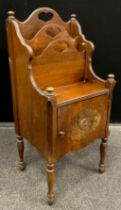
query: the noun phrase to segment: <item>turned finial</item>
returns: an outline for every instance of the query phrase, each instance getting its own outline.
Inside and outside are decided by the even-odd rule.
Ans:
[[[108,76],[107,80],[111,83],[116,83],[115,79],[115,75],[113,74],[108,74]]]
[[[11,19],[15,18],[15,12],[13,11],[9,11],[7,12],[8,18],[13,18]]]
[[[48,87],[46,88],[47,94],[48,95],[54,95],[54,88],[52,87]]]
[[[108,74],[108,79],[115,79],[115,75],[113,74]]]
[[[71,14],[71,20],[75,20],[77,16],[76,14]]]
[[[109,87],[113,88],[114,87],[116,83],[115,76],[114,74],[108,74],[107,81],[107,87],[111,86]]]

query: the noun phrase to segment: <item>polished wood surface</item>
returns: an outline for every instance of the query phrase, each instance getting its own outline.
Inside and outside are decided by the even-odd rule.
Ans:
[[[106,156],[107,150],[107,138],[103,139],[102,138],[102,142],[100,146],[100,157],[99,170],[100,173],[103,173],[105,169],[105,164],[104,164]]]
[[[54,200],[54,170],[56,161],[67,153],[73,151],[81,149],[97,139],[102,139],[100,150],[100,158],[99,171],[104,173],[104,162],[106,155],[107,141],[109,134],[109,128],[108,128],[110,117],[112,96],[114,87],[116,82],[113,74],[109,74],[107,80],[100,79],[93,71],[91,63],[91,59],[94,46],[92,42],[87,41],[82,33],[80,25],[76,18],[76,14],[72,14],[69,22],[64,22],[58,14],[53,9],[47,8],[39,8],[32,13],[26,20],[22,22],[16,19],[14,11],[9,11],[6,23],[9,57],[14,116],[18,150],[20,160],[18,165],[22,171],[25,167],[24,154],[24,147],[23,138],[25,138],[42,153],[47,162],[48,203],[52,204]]]
[[[89,82],[81,81],[83,82],[75,83],[72,85],[63,86],[56,88],[55,89],[57,96],[57,105],[60,106],[67,104],[78,102],[87,99],[101,95],[104,95],[109,93],[109,91],[108,89],[104,89],[104,86],[101,84],[97,82]],[[72,94],[69,94],[70,93]]]
[[[58,108],[58,132],[62,131],[66,134],[62,136],[58,134],[58,140],[56,143],[56,148],[55,152],[57,157],[59,158],[69,151],[72,151],[77,150],[84,147],[93,141],[98,138],[102,138],[107,135],[106,132],[106,123],[108,112],[108,99],[107,95],[103,96],[100,96],[92,98],[87,100],[84,100],[81,102],[66,106]],[[61,151],[60,148],[64,148]]]

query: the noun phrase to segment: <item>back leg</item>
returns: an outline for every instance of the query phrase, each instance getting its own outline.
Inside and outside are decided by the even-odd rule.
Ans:
[[[102,173],[105,171],[105,161],[107,150],[107,138],[106,138],[102,139],[102,141],[100,147],[100,159],[99,168],[99,172]]]
[[[23,171],[25,168],[24,154],[24,144],[23,137],[18,135],[17,136],[17,149],[18,147],[19,160],[18,165],[20,170]]]

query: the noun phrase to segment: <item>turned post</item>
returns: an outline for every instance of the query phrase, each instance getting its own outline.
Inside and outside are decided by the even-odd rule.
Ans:
[[[108,74],[108,79],[107,77],[106,86],[105,84],[106,88],[109,88],[109,106],[107,120],[106,131],[106,135],[104,136],[108,138],[109,134],[109,125],[111,112],[112,100],[113,91],[116,84],[115,75],[113,74]]]
[[[55,195],[54,194],[54,188],[55,174],[54,165],[55,167],[54,161],[53,163],[50,161],[48,161],[47,166],[47,176],[48,190],[48,195],[47,193],[48,199],[48,204],[51,205],[53,204]]]
[[[106,128],[105,135],[106,137],[102,139],[102,141],[100,147],[100,156],[99,171],[101,173],[103,173],[105,169],[105,161],[107,150],[107,142],[109,134],[109,127],[110,115],[111,111],[112,99],[113,90],[116,83],[115,76],[114,74],[108,74],[108,77],[106,83],[106,88],[109,88],[109,103],[108,116]]]
[[[19,161],[18,164],[19,168],[21,171],[25,169],[24,153],[24,144],[23,137],[22,137],[18,135],[17,136],[17,145],[19,157]]]
[[[57,131],[56,125],[57,127],[56,122],[57,115],[56,110],[56,95],[54,87],[47,87],[46,90],[46,95],[48,99],[48,103],[47,107],[48,117],[47,131],[48,147],[48,153],[47,170],[47,177],[48,191],[47,196],[48,200],[48,204],[51,205],[53,204],[55,195],[54,192],[55,173],[55,162],[53,156],[54,158],[54,151],[55,147],[54,147],[56,139],[56,129]]]

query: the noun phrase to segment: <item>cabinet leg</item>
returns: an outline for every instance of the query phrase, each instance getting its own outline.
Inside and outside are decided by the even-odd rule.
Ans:
[[[102,141],[100,147],[100,159],[99,168],[99,172],[102,173],[105,171],[105,161],[107,150],[107,138],[106,138],[102,139]]]
[[[19,161],[18,164],[19,168],[21,171],[25,169],[24,153],[24,144],[23,137],[17,135],[17,145],[19,157]]]
[[[53,163],[49,163],[48,161],[47,168],[47,176],[48,190],[48,204],[51,205],[53,204],[54,200],[54,185],[55,177],[54,168],[55,164]]]

